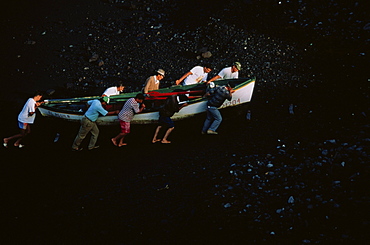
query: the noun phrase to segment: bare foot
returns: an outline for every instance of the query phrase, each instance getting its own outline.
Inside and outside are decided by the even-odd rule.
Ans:
[[[172,143],[170,142],[172,141],[162,140],[161,143],[168,144]]]
[[[117,142],[113,139],[115,138],[111,138],[112,143],[116,146],[117,146]]]
[[[160,139],[154,139],[153,138],[152,143],[155,143],[161,141]]]
[[[117,146],[119,147],[126,146],[128,144],[126,143],[121,143]]]
[[[3,141],[3,146],[7,148],[8,148],[8,144],[7,146],[8,142],[7,138],[4,138]]]

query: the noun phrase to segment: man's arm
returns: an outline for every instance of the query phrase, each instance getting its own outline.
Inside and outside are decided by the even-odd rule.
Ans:
[[[176,80],[176,85],[179,85],[184,79],[190,75],[194,74],[193,73],[189,71],[190,72],[188,72],[182,76],[179,80]]]
[[[227,89],[227,100],[231,101],[232,97],[232,93],[233,93],[236,91],[232,89]]]
[[[118,110],[114,111],[110,111],[105,115],[112,115],[119,114],[120,111]]]
[[[29,110],[28,115],[29,116],[31,116],[36,113],[36,109],[42,104],[45,102],[43,101],[39,102],[35,102],[34,109],[33,110]]]
[[[146,107],[144,103],[142,103],[139,109],[139,112],[137,113],[141,113],[145,108]]]
[[[178,111],[179,111],[184,107],[188,105],[187,103],[183,103],[185,104],[181,104]]]
[[[214,81],[222,77],[218,75],[215,76],[208,81],[206,81],[206,84],[210,84],[209,83]]]
[[[141,113],[145,108],[145,104],[143,103],[141,103],[140,108],[138,104],[132,104],[131,107],[135,114]]]

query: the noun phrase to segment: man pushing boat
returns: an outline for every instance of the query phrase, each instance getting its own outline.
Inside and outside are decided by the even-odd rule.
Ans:
[[[12,140],[16,140],[14,144],[15,147],[23,148],[24,146],[25,145],[21,144],[22,140],[31,132],[31,126],[34,122],[36,114],[36,110],[38,106],[45,102],[39,102],[42,98],[43,94],[41,92],[37,91],[32,97],[28,99],[19,115],[18,116],[18,126],[20,130],[20,133],[3,139],[3,146],[7,148],[8,148],[8,143]]]
[[[204,82],[207,80],[208,73],[212,71],[211,65],[207,64],[202,65],[204,66],[197,66],[193,67],[190,71],[184,74],[180,79],[176,80],[176,85],[189,85]]]
[[[126,101],[118,115],[119,120],[121,129],[121,131],[118,135],[111,139],[112,143],[116,146],[120,147],[126,145],[128,144],[123,142],[123,141],[126,135],[130,134],[130,123],[132,120],[135,114],[141,113],[145,108],[145,104],[142,102],[146,99],[142,93],[140,93],[135,96],[135,98],[131,98]]]
[[[227,86],[218,86],[210,89],[204,96],[208,98],[207,107],[207,116],[202,129],[202,134],[210,134],[215,135],[219,133],[216,131],[221,123],[222,122],[222,118],[221,114],[218,109],[224,102],[227,98],[227,100],[231,101],[232,97],[232,93],[236,92],[232,89],[230,84],[225,85]]]
[[[223,68],[218,74],[206,82],[208,84],[212,82],[217,80],[232,79],[238,79],[239,75],[239,71],[241,70],[241,63],[239,62],[234,62],[232,66],[230,67]]]
[[[104,116],[118,114],[119,112],[118,110],[109,112],[103,108],[107,103],[108,97],[102,97],[99,99],[91,100],[87,102],[89,107],[84,115],[81,120],[81,125],[78,133],[73,143],[72,148],[73,151],[81,151],[80,145],[89,132],[92,134],[88,147],[88,150],[92,150],[97,148],[100,146],[96,146],[96,142],[99,134],[99,130],[96,121],[100,115]]]
[[[160,81],[164,78],[165,74],[165,71],[162,69],[158,69],[155,75],[148,77],[144,85],[143,89],[143,93],[146,94],[150,91],[154,90],[158,90],[160,85]]]
[[[188,97],[185,95],[170,95],[166,100],[164,105],[159,110],[159,115],[158,124],[159,124],[156,129],[151,143],[155,143],[160,141],[161,143],[168,144],[172,141],[168,141],[168,137],[170,134],[174,129],[174,123],[171,118],[176,112],[178,112],[184,107],[188,105],[187,103]],[[162,127],[167,127],[167,129],[162,139],[158,139],[158,135]]]
[[[102,97],[106,96],[108,97],[116,95],[118,95],[123,92],[124,88],[125,88],[123,84],[120,81],[116,86],[110,87],[105,90],[102,95]]]

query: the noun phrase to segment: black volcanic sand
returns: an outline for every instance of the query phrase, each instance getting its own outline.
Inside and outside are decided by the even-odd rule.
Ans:
[[[128,91],[138,88],[147,75],[159,65],[169,72],[163,84],[168,85],[198,62],[208,61],[204,59],[196,60],[201,48],[206,47],[214,54],[210,60],[218,69],[238,58],[245,65],[242,76],[257,76],[257,82],[251,103],[222,112],[224,119],[217,136],[200,134],[204,115],[178,122],[171,136],[172,144],[150,143],[156,125],[133,125],[131,135],[127,138],[128,146],[120,148],[112,146],[110,139],[119,132],[118,126],[100,126],[99,148],[93,151],[70,152],[70,147],[79,128],[79,124],[38,116],[23,149],[1,148],[1,240],[6,244],[237,244],[245,243],[288,244],[361,244],[369,240],[369,169],[370,123],[368,74],[366,68],[368,44],[366,40],[368,32],[355,28],[355,21],[347,23],[354,29],[350,32],[341,21],[331,26],[336,34],[321,38],[313,34],[331,30],[325,28],[308,31],[288,24],[282,14],[295,15],[294,6],[286,6],[283,10],[268,1],[240,1],[248,7],[255,20],[242,19],[246,25],[254,25],[244,32],[236,27],[226,35],[229,41],[223,39],[223,28],[236,19],[227,10],[223,20],[206,21],[208,11],[201,11],[188,23],[180,13],[187,13],[188,7],[166,0],[167,8],[158,9],[162,1],[143,1],[120,3],[113,1],[81,1],[76,5],[69,1],[40,1],[35,5],[25,2],[14,6],[7,2],[1,25],[3,30],[2,85],[0,110],[2,117],[1,137],[17,133],[16,118],[27,97],[36,89],[56,89],[54,97],[90,94],[102,90],[117,78],[126,81]],[[313,1],[312,5],[300,6],[308,23],[320,17],[332,18],[338,9],[331,1]],[[119,46],[112,33],[116,33],[115,26],[120,26],[123,33],[131,35],[119,37],[126,46],[134,32],[146,34],[135,36],[139,49],[151,51],[140,52]],[[104,50],[110,54],[101,58],[105,62],[103,73],[96,64],[89,64],[87,46],[95,47],[101,56]],[[229,40],[240,41],[238,30],[250,36],[247,57]],[[213,43],[200,41],[208,22],[217,35]],[[352,11],[361,19],[360,6],[349,5],[348,9],[337,12],[341,17]],[[212,12],[224,6],[216,1],[214,6],[205,0],[201,7]],[[152,40],[151,25],[157,26],[164,36]],[[87,40],[83,31],[91,32],[93,27],[99,39]],[[177,46],[168,39],[169,35],[183,35]],[[43,31],[54,33],[43,40],[40,35]],[[318,11],[326,8],[326,4],[331,7],[326,16]],[[151,52],[162,55],[159,60],[148,56]],[[348,39],[334,38],[339,33],[347,34]],[[252,111],[251,121],[246,120],[246,110]],[[294,104],[294,114],[289,113],[289,104]],[[57,143],[52,142],[58,132],[60,137]],[[305,55],[303,49],[315,46]],[[294,55],[294,59],[279,53]],[[100,43],[104,37],[111,41]],[[201,23],[196,32],[197,20]],[[256,11],[263,6],[264,12]],[[117,66],[113,64],[125,59]]]

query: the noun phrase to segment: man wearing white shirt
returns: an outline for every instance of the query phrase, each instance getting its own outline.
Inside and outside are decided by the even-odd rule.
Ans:
[[[212,69],[210,65],[209,64],[205,64],[202,66],[197,66],[193,67],[190,71],[183,75],[180,79],[176,80],[176,85],[178,85],[180,84],[185,86],[186,85],[194,84],[207,81],[207,79],[208,73],[212,71]]]
[[[117,85],[106,89],[103,94],[102,96],[104,97],[105,96],[109,97],[115,95],[119,95],[124,89],[125,88],[122,83],[118,83]]]
[[[239,70],[241,70],[241,66],[240,62],[234,62],[234,63],[231,67],[227,67],[223,69],[214,77],[207,82],[207,84],[216,80],[234,79],[237,79],[239,76]]]
[[[30,125],[34,123],[35,118],[36,114],[36,108],[44,102],[38,102],[40,101],[42,97],[42,93],[40,92],[36,92],[33,97],[28,99],[19,115],[18,116],[18,126],[20,129],[20,133],[7,138],[3,138],[3,146],[7,148],[8,146],[8,142],[12,140],[17,139],[14,144],[15,147],[23,148],[21,147],[25,146],[21,144],[22,139],[30,133],[31,131]]]

